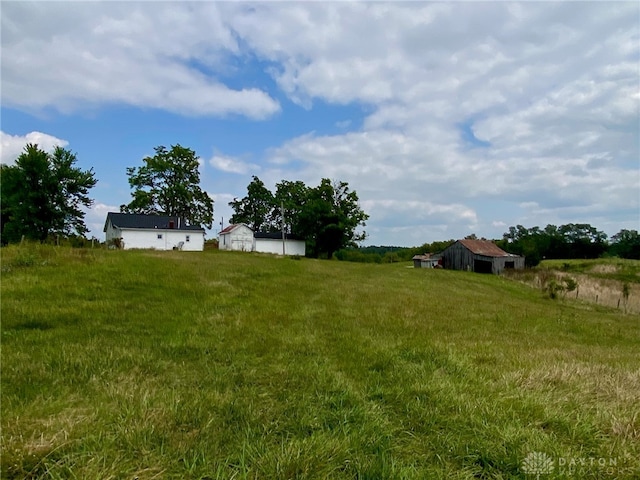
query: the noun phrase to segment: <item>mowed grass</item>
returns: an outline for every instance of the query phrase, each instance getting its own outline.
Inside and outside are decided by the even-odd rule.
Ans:
[[[85,250],[27,246],[2,248],[1,321],[2,478],[218,478],[401,479],[531,478],[522,462],[535,451],[553,458],[554,473],[539,478],[636,478],[640,477],[640,318],[602,307],[545,299],[539,291],[501,277],[471,273],[407,268],[409,264],[371,265],[221,252],[164,252]]]

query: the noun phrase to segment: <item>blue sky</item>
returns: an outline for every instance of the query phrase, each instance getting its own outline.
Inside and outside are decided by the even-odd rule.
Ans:
[[[322,177],[349,182],[369,215],[367,244],[414,245],[471,234],[499,239],[510,225],[589,223],[611,235],[623,228],[640,229],[640,7],[637,2],[436,3],[264,2],[2,2],[1,126],[3,163],[12,163],[28,141],[48,149],[60,144],[77,153],[80,167],[93,168],[99,181],[92,193],[95,203],[85,218],[92,234],[100,238],[106,213],[131,200],[125,167],[136,166],[159,145],[180,144],[194,149],[200,157],[202,186],[215,200],[216,228],[207,235],[215,237],[222,217],[227,225],[231,212],[227,202],[244,195],[253,174],[272,187],[283,178],[317,185]]]

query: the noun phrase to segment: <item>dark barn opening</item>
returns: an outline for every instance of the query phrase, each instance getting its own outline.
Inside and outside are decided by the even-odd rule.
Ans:
[[[491,274],[492,272],[492,262],[483,260],[475,259],[474,260],[474,272],[481,273],[487,273]]]
[[[515,269],[515,262],[513,261],[507,261],[506,260],[504,269]]]

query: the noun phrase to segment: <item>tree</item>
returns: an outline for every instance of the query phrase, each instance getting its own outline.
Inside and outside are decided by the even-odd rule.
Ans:
[[[603,232],[588,224],[570,224],[559,226],[558,231],[564,238],[566,243],[569,247],[569,253],[564,258],[596,258],[603,254],[607,249],[607,235]]]
[[[366,238],[366,232],[355,232],[359,226],[365,226],[368,215],[359,207],[357,193],[349,190],[348,183],[344,182],[332,182],[324,178],[318,187],[310,189],[299,219],[300,232],[305,238],[311,254],[316,257],[322,254],[326,254],[328,258],[332,258],[334,252],[345,247],[355,245]]]
[[[84,222],[84,213],[81,207],[89,207],[94,202],[87,194],[97,183],[92,169],[84,171],[74,165],[77,160],[75,153],[57,146],[52,153],[47,153],[34,144],[28,144],[13,166],[1,165],[1,221],[2,243],[17,242],[23,237],[43,242],[51,235],[83,235],[89,231]]]
[[[253,176],[247,188],[247,195],[240,200],[234,200],[228,204],[235,211],[230,220],[231,224],[240,223],[244,223],[256,232],[263,231],[270,231],[274,229],[270,221],[271,213],[274,208],[274,195],[266,188],[264,184],[257,176]]]
[[[622,229],[621,231],[611,237],[611,245],[608,251],[612,254],[622,258],[635,259],[640,259],[640,234],[635,230],[630,230]]]
[[[288,181],[284,180],[276,185],[276,192],[274,196],[274,208],[271,214],[271,221],[273,225],[280,229],[284,226],[285,232],[295,234],[301,232],[300,223],[300,217],[303,210],[309,194],[309,188],[301,181]]]
[[[127,205],[121,205],[121,211],[127,213],[157,214],[180,217],[186,220],[190,225],[202,225],[212,229],[213,219],[214,203],[207,193],[200,188],[199,159],[193,150],[178,145],[173,145],[169,151],[163,146],[155,147],[155,156],[143,158],[143,167],[127,167],[127,174],[130,186],[133,190],[132,194],[133,200]]]

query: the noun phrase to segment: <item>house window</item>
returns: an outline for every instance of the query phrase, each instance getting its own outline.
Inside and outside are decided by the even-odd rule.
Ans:
[[[157,239],[162,239],[163,237],[163,235],[161,234],[157,234]]]
[[[190,235],[186,235],[186,242],[190,242]]]

